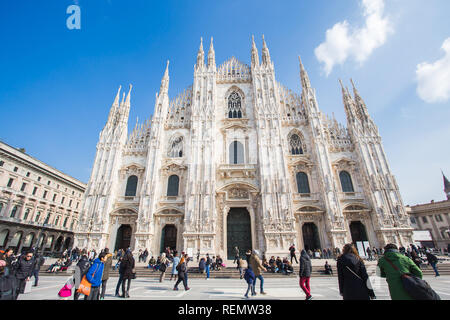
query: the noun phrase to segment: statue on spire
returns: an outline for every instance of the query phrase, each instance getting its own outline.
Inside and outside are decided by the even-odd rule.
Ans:
[[[251,61],[252,67],[255,66],[259,66],[259,57],[258,50],[257,48],[254,40],[254,36],[252,34],[252,44],[251,57]]]
[[[263,41],[262,56],[262,64],[265,65],[270,65],[271,61],[270,54],[269,50],[265,41],[264,34],[262,37]]]
[[[215,68],[216,64],[215,59],[215,52],[213,44],[213,37],[211,37],[211,41],[209,50],[208,55],[208,68]]]
[[[200,68],[204,66],[204,56],[203,43],[203,39],[201,36],[201,40],[200,45],[198,52],[197,57],[196,69]]]

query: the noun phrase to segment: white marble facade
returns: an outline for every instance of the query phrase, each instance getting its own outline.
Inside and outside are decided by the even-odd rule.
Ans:
[[[130,135],[127,130],[131,90],[120,99],[120,89],[113,104],[106,124],[100,135],[93,170],[85,195],[76,243],[79,247],[116,249],[119,227],[127,224],[131,249],[136,250],[148,248],[154,256],[160,253],[162,241],[166,242],[168,229],[162,230],[167,225],[171,226],[172,243],[177,250],[219,254],[225,257],[236,228],[248,227],[250,246],[268,254],[285,254],[293,242],[299,249],[305,246],[324,248],[342,247],[345,243],[353,241],[350,225],[356,222],[360,231],[362,223],[370,245],[379,247],[391,242],[405,245],[411,242],[412,231],[395,179],[390,170],[378,130],[356,88],[352,96],[342,85],[343,102],[347,116],[347,128],[321,112],[306,71],[300,61],[300,82],[302,90],[300,96],[277,82],[269,51],[263,37],[261,61],[253,38],[250,67],[233,57],[216,67],[212,38],[206,61],[202,42],[198,51],[192,86],[173,99],[169,98],[169,62],[157,94],[153,117],[141,124],[137,124]],[[229,214],[235,207],[248,212],[237,225],[229,221]],[[132,188],[137,177],[136,192]]]

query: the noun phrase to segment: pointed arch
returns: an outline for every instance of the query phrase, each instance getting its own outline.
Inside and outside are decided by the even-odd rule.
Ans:
[[[351,176],[347,171],[343,170],[344,171],[340,171],[339,176],[341,184],[342,190],[342,192],[354,192],[354,189]]]
[[[179,158],[183,157],[184,153],[183,154],[184,144],[184,137],[181,135],[174,135],[169,141],[168,151],[167,155],[171,158]]]
[[[126,187],[125,196],[128,197],[132,197],[136,196],[137,186],[138,181],[138,177],[134,175],[128,177]]]
[[[167,195],[168,196],[178,196],[179,194],[179,184],[180,180],[179,176],[175,175],[171,175],[168,180]]]
[[[304,138],[302,134],[299,130],[295,129],[289,133],[288,138],[288,145],[289,153],[292,155],[300,155],[306,153],[306,146],[304,142]]]

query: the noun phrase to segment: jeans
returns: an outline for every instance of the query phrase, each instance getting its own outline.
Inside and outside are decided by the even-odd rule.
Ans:
[[[436,276],[440,276],[437,268],[436,263],[430,263],[430,264],[432,267],[434,271]]]
[[[115,292],[116,295],[119,295],[119,290],[121,285],[123,281],[123,275],[121,274],[119,274],[119,277]]]
[[[248,296],[249,291],[253,294],[255,290],[254,291],[254,286],[253,282],[249,283],[248,282],[248,287],[246,293],[245,292],[245,297],[249,297]]]
[[[294,254],[295,255],[291,255],[291,265],[293,261],[293,257],[298,265],[298,261],[296,255]]]
[[[305,293],[307,297],[310,297],[311,295],[310,282],[310,278],[308,277],[301,277],[299,283],[301,288]]]
[[[253,281],[253,286],[252,290],[253,290],[252,294],[256,294],[256,288],[255,290],[256,284],[256,280],[259,279],[260,281],[260,292],[263,293],[264,291],[263,287],[264,281],[264,279],[262,275],[258,275],[258,277],[257,275]]]
[[[210,265],[206,265],[205,270],[206,270],[207,278],[207,279],[210,278]]]
[[[127,293],[128,293],[131,285],[131,279],[127,278],[129,279],[124,279],[122,282],[122,293],[124,297],[126,292]],[[125,288],[126,285],[126,290]],[[126,284],[127,282],[127,286]]]
[[[34,285],[36,286],[38,285],[39,275],[39,271],[40,270],[37,269],[33,270],[32,275],[33,276],[35,277],[35,280]]]

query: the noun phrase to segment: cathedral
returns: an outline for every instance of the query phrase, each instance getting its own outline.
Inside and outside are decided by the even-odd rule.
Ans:
[[[257,249],[268,255],[286,255],[292,243],[299,249],[341,248],[347,242],[368,241],[370,246],[381,247],[388,243],[407,245],[411,243],[412,229],[395,179],[391,172],[378,130],[353,82],[353,95],[341,82],[343,102],[347,118],[346,127],[321,112],[307,72],[299,58],[301,95],[291,91],[276,80],[274,65],[264,38],[260,55],[252,36],[250,66],[232,57],[217,67],[212,38],[206,58],[201,40],[195,65],[192,85],[174,98],[169,99],[169,61],[164,74],[151,119],[137,124],[132,132],[128,134],[128,120],[131,102],[131,86],[126,95],[119,90],[111,108],[106,124],[100,134],[93,168],[85,194],[74,246],[99,249],[107,247],[113,250],[130,247],[134,252],[146,248],[155,256],[169,247],[180,252],[219,254],[225,259],[233,259],[235,246],[243,253],[246,249]]]

